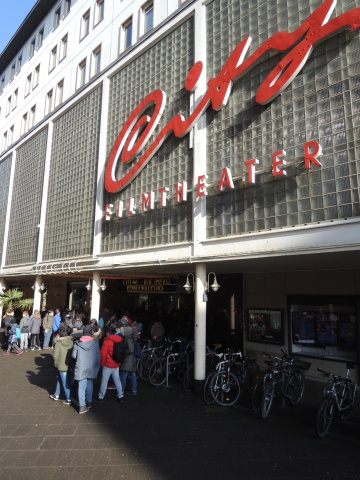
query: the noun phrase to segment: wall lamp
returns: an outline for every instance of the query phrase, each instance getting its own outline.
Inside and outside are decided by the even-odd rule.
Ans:
[[[92,286],[91,285],[90,278],[88,282],[88,283],[85,288],[89,291],[91,291]]]
[[[44,282],[43,280],[39,288],[39,291],[42,292],[46,289],[46,287],[44,283]],[[37,287],[36,281],[31,287],[35,292],[35,290]]]
[[[100,286],[101,291],[105,291],[107,289],[107,285],[105,284],[105,280],[103,277],[102,282]]]
[[[195,291],[194,280],[194,275],[191,273],[190,272],[187,276],[186,282],[184,286],[183,286],[186,292],[186,293],[190,293]],[[192,286],[189,281],[189,280],[189,276],[192,276]]]

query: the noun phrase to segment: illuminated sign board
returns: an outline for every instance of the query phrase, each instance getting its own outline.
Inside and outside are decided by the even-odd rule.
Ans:
[[[176,293],[176,284],[171,277],[166,277],[162,278],[151,278],[125,279],[120,282],[118,286],[120,291],[124,291],[128,293],[142,293],[146,294],[153,293]]]

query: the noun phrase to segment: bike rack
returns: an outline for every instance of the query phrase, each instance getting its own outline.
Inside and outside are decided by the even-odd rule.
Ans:
[[[170,386],[169,385],[169,366],[171,366],[177,364],[183,363],[183,360],[180,360],[180,356],[183,359],[186,355],[186,372],[189,366],[189,356],[187,352],[182,352],[184,353],[180,353],[170,354],[166,359],[166,387]]]

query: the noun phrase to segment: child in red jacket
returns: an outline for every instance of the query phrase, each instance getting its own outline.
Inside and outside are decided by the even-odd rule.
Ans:
[[[98,396],[98,403],[103,403],[107,388],[108,381],[111,375],[117,391],[117,399],[120,404],[124,403],[124,396],[119,375],[119,368],[122,364],[115,361],[112,357],[114,347],[114,343],[124,341],[120,333],[116,331],[115,327],[109,327],[101,348],[100,354],[101,356],[100,363],[102,367],[102,376],[100,390]]]

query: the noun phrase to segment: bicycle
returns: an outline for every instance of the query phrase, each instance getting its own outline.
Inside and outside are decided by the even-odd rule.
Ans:
[[[355,363],[351,362],[346,363],[347,372],[345,378],[317,368],[321,375],[330,379],[325,386],[323,390],[323,397],[324,399],[319,408],[317,415],[315,428],[317,436],[321,438],[325,436],[328,432],[332,423],[335,412],[339,414],[341,418],[346,420],[350,415],[353,409],[356,395],[357,384],[349,378],[350,370],[355,367]]]
[[[163,385],[166,381],[166,386],[168,386],[168,381],[169,375],[174,374],[180,379],[182,380],[188,367],[188,355],[187,351],[183,352],[174,352],[175,345],[183,342],[180,340],[173,341],[166,339],[167,345],[162,356],[154,361],[150,367],[149,372],[149,377],[150,383],[154,386],[158,386]]]
[[[210,392],[215,402],[223,406],[227,406],[232,405],[237,402],[242,391],[246,393],[251,393],[260,375],[260,369],[256,361],[247,357],[243,357],[242,352],[234,352],[228,351],[224,361],[220,362],[218,371],[213,374],[210,384]]]
[[[215,344],[213,350],[206,346],[206,357],[205,361],[206,377],[210,373],[214,371],[219,361],[220,357],[216,351],[223,346],[220,344]],[[183,383],[183,388],[185,392],[189,392],[193,391],[194,381],[194,364],[192,363],[187,370],[184,376]]]
[[[251,400],[254,411],[260,410],[260,415],[263,420],[269,415],[275,394],[279,396],[290,405],[298,404],[303,396],[304,391],[305,379],[303,371],[310,369],[311,363],[299,360],[298,358],[292,357],[283,352],[284,356],[281,358],[265,353],[263,354],[271,359],[268,363],[268,370],[264,375],[260,385],[257,387],[256,398]],[[261,402],[258,401],[261,394]]]
[[[149,371],[151,366],[157,358],[161,357],[163,353],[165,346],[164,344],[162,345],[158,338],[156,344],[151,340],[147,340],[147,346],[143,349],[141,358],[137,361],[137,372],[140,378],[145,381],[149,381]]]

